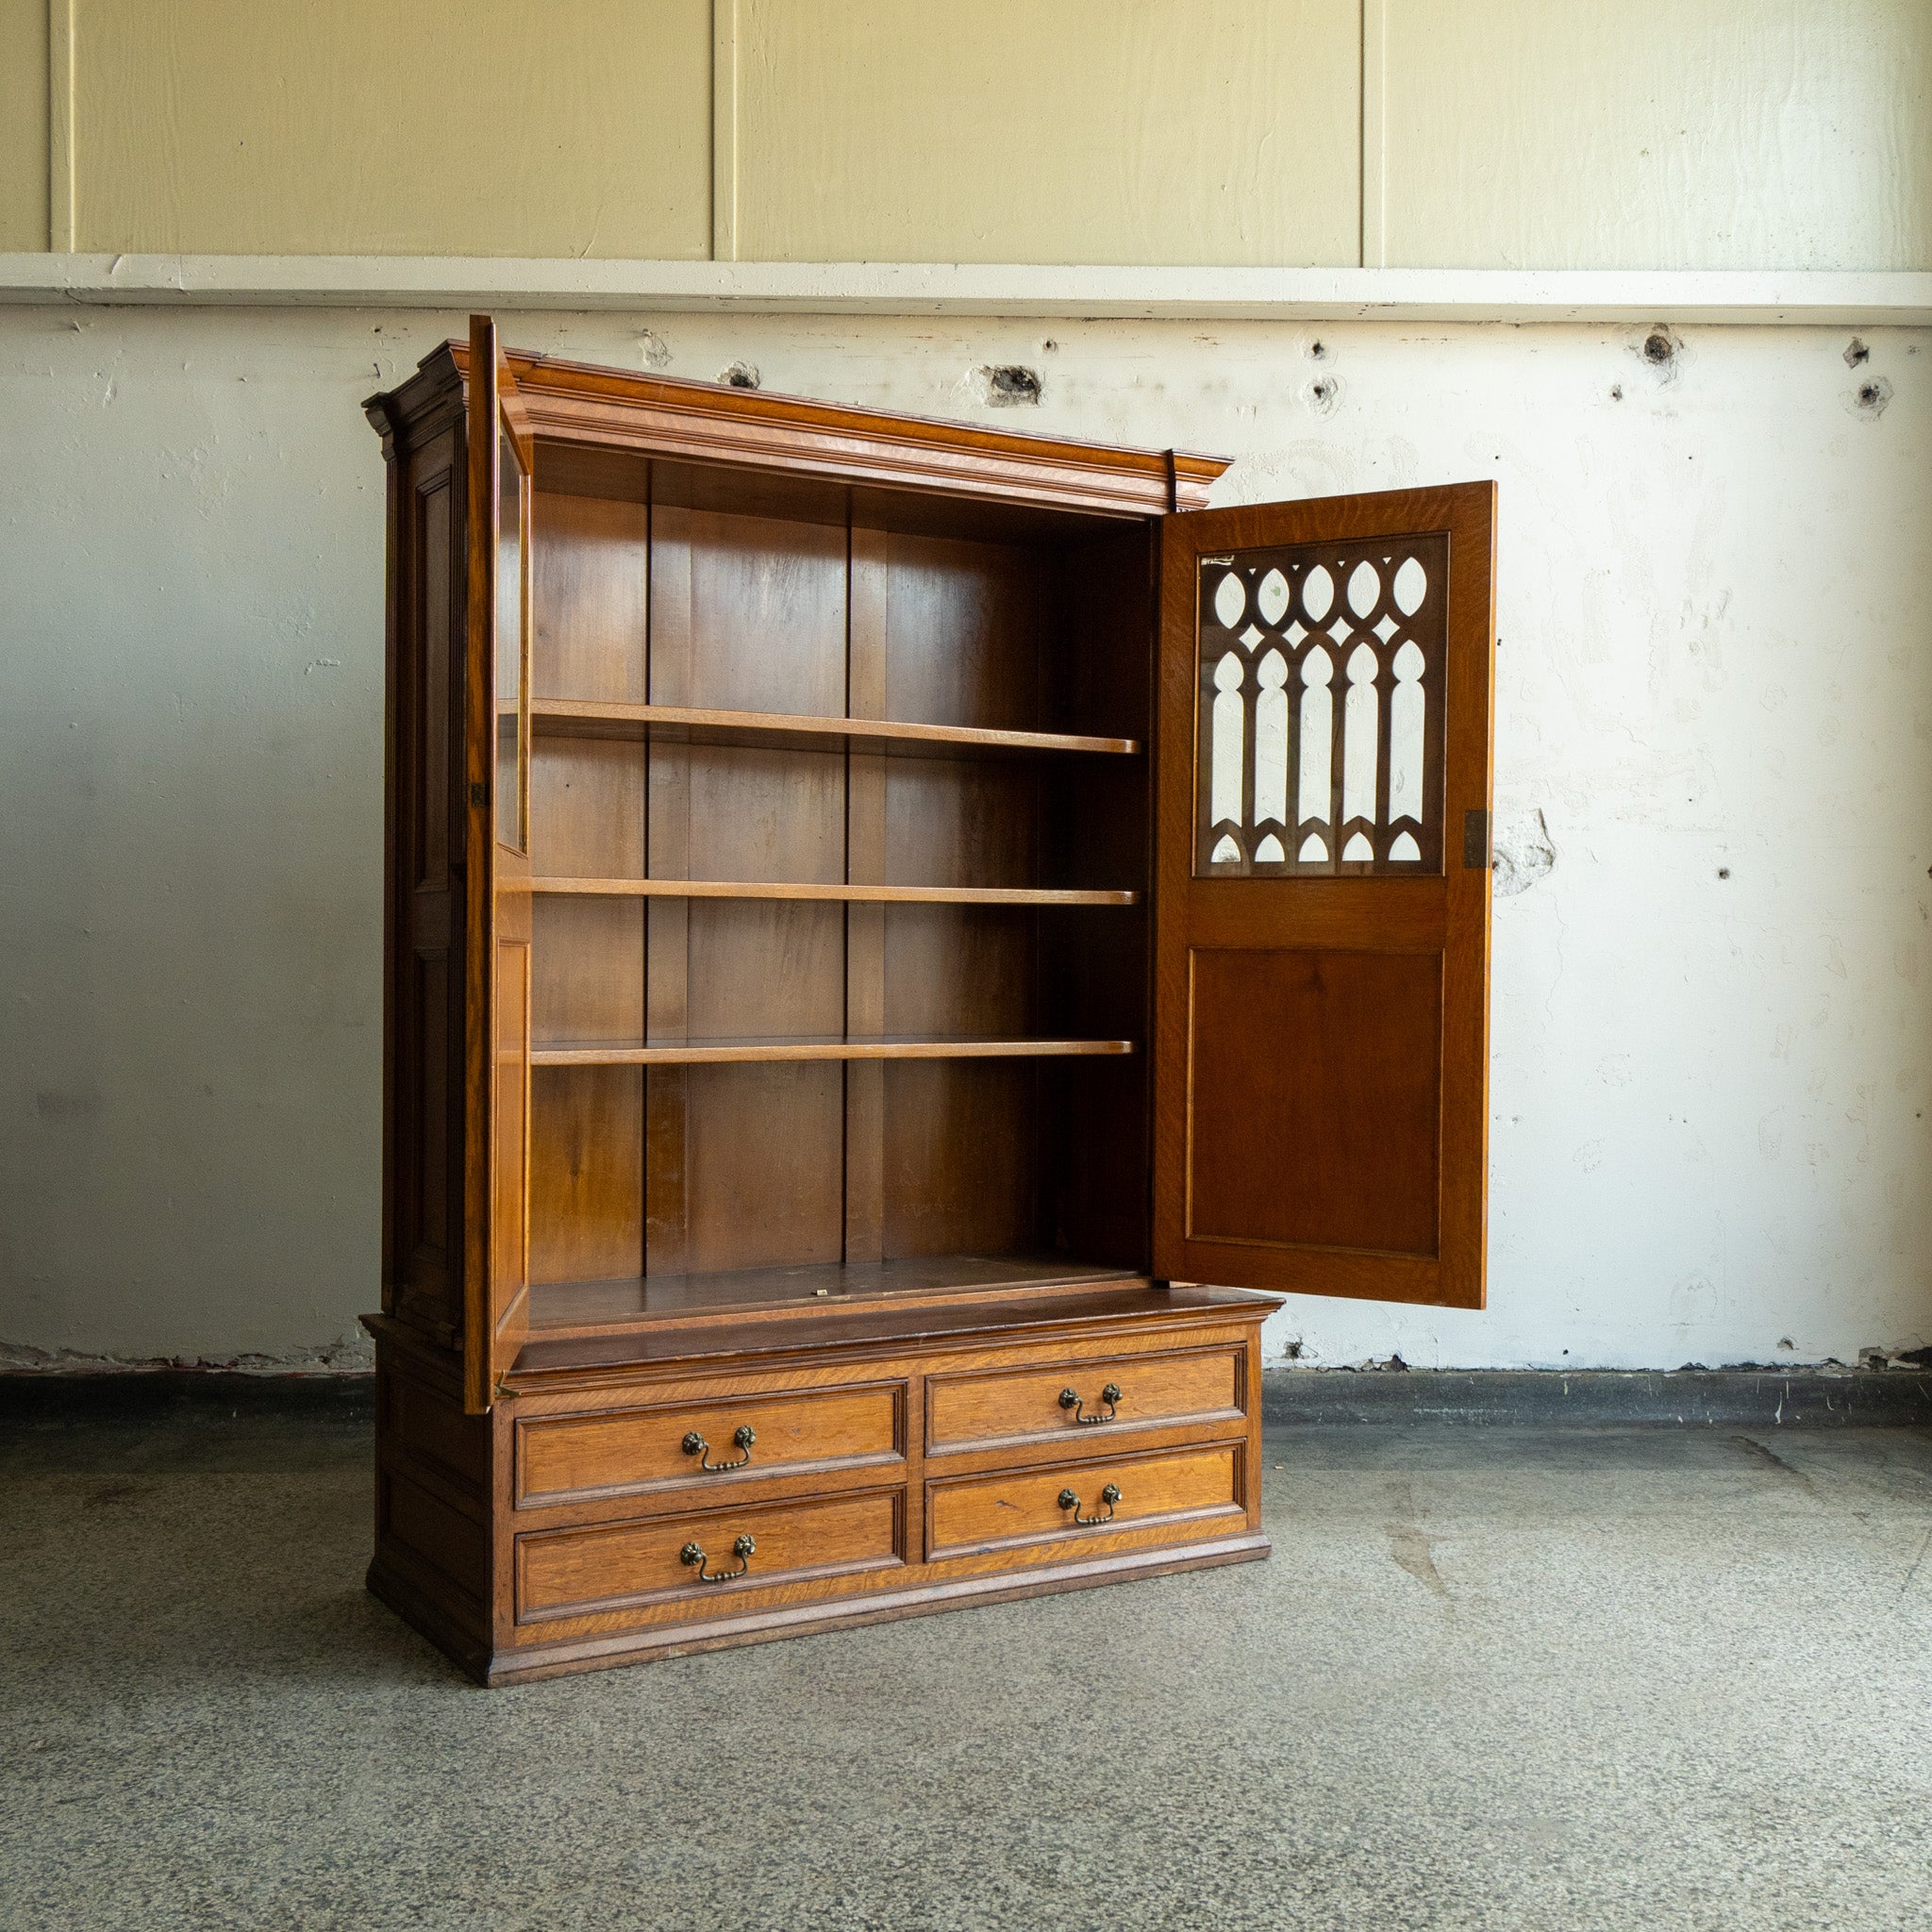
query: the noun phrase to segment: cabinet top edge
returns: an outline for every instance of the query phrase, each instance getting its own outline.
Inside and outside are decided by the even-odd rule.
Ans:
[[[1010,495],[1047,505],[1143,517],[1205,508],[1208,490],[1234,459],[1198,453],[1114,445],[628,371],[514,350],[505,352],[540,439],[605,445],[677,459],[772,466],[929,492]],[[366,398],[362,408],[389,448],[438,426],[467,392],[468,343],[453,339],[432,350],[405,382]]]

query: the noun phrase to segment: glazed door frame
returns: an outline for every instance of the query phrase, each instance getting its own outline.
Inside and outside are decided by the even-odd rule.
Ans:
[[[1156,791],[1154,1274],[1174,1281],[1479,1308],[1485,1293],[1495,485],[1484,483],[1199,511],[1162,520]]]
[[[487,1412],[498,1380],[514,1360],[528,1329],[530,1040],[532,902],[528,827],[530,723],[532,437],[516,384],[489,318],[472,317],[466,395],[467,568],[465,711],[465,1120],[464,1396],[468,1412]]]

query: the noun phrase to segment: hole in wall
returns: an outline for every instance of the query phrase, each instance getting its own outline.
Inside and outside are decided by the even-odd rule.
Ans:
[[[1849,368],[1856,368],[1866,362],[1870,356],[1870,351],[1860,339],[1853,337],[1843,352],[1843,360]]]
[[[995,365],[981,371],[987,385],[987,399],[992,406],[1005,407],[1039,404],[1041,398],[1041,381],[1038,373],[1021,365]]]
[[[735,361],[721,372],[718,379],[721,384],[743,390],[758,390],[760,386],[759,371],[755,366],[743,361]]]
[[[1889,379],[1882,376],[1869,376],[1855,389],[1849,399],[1852,413],[1869,420],[1874,420],[1881,415],[1892,398],[1893,389]]]

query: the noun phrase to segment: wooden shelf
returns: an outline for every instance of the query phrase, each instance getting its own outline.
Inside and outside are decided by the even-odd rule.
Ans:
[[[752,1039],[634,1045],[558,1044],[532,1048],[533,1066],[674,1065],[757,1062],[875,1060],[1011,1058],[1114,1057],[1131,1055],[1138,1049],[1132,1040],[895,1037],[854,1040]]]
[[[1108,737],[967,727],[891,721],[651,705],[538,698],[530,705],[534,730],[539,734],[708,743],[746,744],[792,749],[855,749],[898,756],[976,757],[1053,754],[1136,755],[1142,749],[1138,741]]]
[[[659,879],[539,877],[529,882],[532,892],[557,895],[795,900],[872,903],[975,904],[1023,906],[1131,906],[1140,902],[1135,891],[1064,889],[929,887]]]
[[[820,1263],[691,1274],[674,1274],[534,1285],[529,1295],[531,1338],[620,1334],[658,1324],[703,1322],[756,1309],[769,1317],[820,1315],[842,1306],[926,1306],[1001,1293],[1024,1298],[1105,1291],[1133,1283],[1144,1294],[1145,1277],[1129,1268],[1076,1261],[1063,1256],[976,1256],[948,1255],[858,1264]]]

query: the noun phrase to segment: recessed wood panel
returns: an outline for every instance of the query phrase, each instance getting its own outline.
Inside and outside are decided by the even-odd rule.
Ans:
[[[417,880],[438,889],[447,885],[453,791],[450,728],[453,700],[451,678],[451,591],[453,579],[452,473],[445,468],[416,496],[415,563],[420,683],[411,696],[420,732],[421,757],[416,768],[417,790],[410,803],[416,827]]]
[[[674,1487],[709,1488],[809,1467],[828,1468],[899,1459],[903,1456],[902,1423],[905,1385],[895,1382],[861,1387],[721,1399],[527,1420],[518,1424],[516,1482],[519,1507],[528,1507],[577,1498]],[[738,1432],[749,1428],[753,1439],[740,1443]],[[695,1450],[686,1446],[693,1436],[705,1447]]]
[[[474,1603],[482,1596],[489,1572],[489,1533],[481,1522],[443,1501],[436,1492],[391,1470],[377,1471],[377,1546],[390,1540],[402,1546],[415,1561],[434,1572],[446,1589]]]
[[[687,1094],[683,1157],[688,1267],[691,1272],[839,1261],[842,1251],[842,1079],[838,1063],[712,1064],[683,1070]]]
[[[537,747],[532,769],[532,870],[538,875],[638,878],[645,874],[646,749],[642,744],[592,739],[544,739]]]
[[[1025,908],[894,904],[884,908],[884,1013],[880,1031],[888,1036],[1028,1037],[1034,1030],[1038,1011],[1034,977],[1036,939],[1035,916]]]
[[[1038,762],[893,759],[887,761],[883,884],[973,887],[1027,886],[1041,883],[1039,828],[1041,767]],[[1132,879],[1081,879],[1082,885],[1132,887]]]
[[[708,1614],[723,1614],[734,1595],[797,1579],[897,1566],[902,1560],[903,1491],[882,1491],[804,1502],[749,1507],[563,1531],[528,1533],[517,1539],[516,1585],[519,1622],[641,1606],[675,1597],[700,1599]],[[745,1565],[743,1574],[719,1584],[701,1581],[699,1569],[683,1561],[681,1552],[692,1542],[702,1549],[710,1574],[729,1574]],[[740,1536],[751,1537],[755,1550],[742,1557],[733,1549]]]
[[[1080,1540],[1130,1531],[1145,1524],[1244,1511],[1241,1442],[1226,1443],[1138,1457],[1113,1457],[1079,1465],[1059,1462],[975,1477],[941,1480],[927,1485],[927,1557],[933,1561],[1014,1545]],[[1110,1485],[1120,1493],[1110,1501],[1103,1493]]]
[[[1428,1257],[1437,1249],[1442,961],[1434,954],[1258,949],[1193,952],[1189,1017],[1189,1237],[1194,1239],[1348,1248]]]
[[[447,1250],[449,1224],[449,1114],[450,1022],[447,953],[441,951],[415,958],[413,1028],[421,1048],[416,1076],[416,1141],[412,1153],[417,1176],[416,1224],[405,1245],[405,1254],[419,1245],[441,1256]]]
[[[530,946],[527,941],[499,939],[495,947],[493,1089],[491,1101],[491,1307],[494,1323],[500,1324],[515,1305],[529,1278],[528,1180],[531,1153],[529,1037]]]
[[[646,617],[649,511],[641,503],[540,491],[534,497],[533,602],[533,690],[536,697],[641,704],[646,696]]]
[[[888,538],[886,715],[949,724],[1021,729],[1041,727],[1040,667],[1042,569],[1039,552],[1026,547],[904,535]]]
[[[661,506],[654,511],[654,620],[670,619],[653,633],[650,697],[654,702],[812,714],[838,713],[845,709],[846,530],[841,526]],[[677,637],[671,606],[681,607],[684,637]]]
[[[621,1066],[540,1068],[532,1075],[531,1279],[542,1283],[636,1275],[643,1268],[643,1115],[642,1069]]]
[[[540,897],[533,902],[534,970],[533,1041],[538,1044],[630,1044],[643,1038],[645,977],[644,941],[645,904],[641,899]]]
[[[887,1258],[954,1253],[996,1255],[1048,1246],[1041,1226],[1037,1072],[1025,1060],[892,1061],[885,1064],[884,1252]]]

